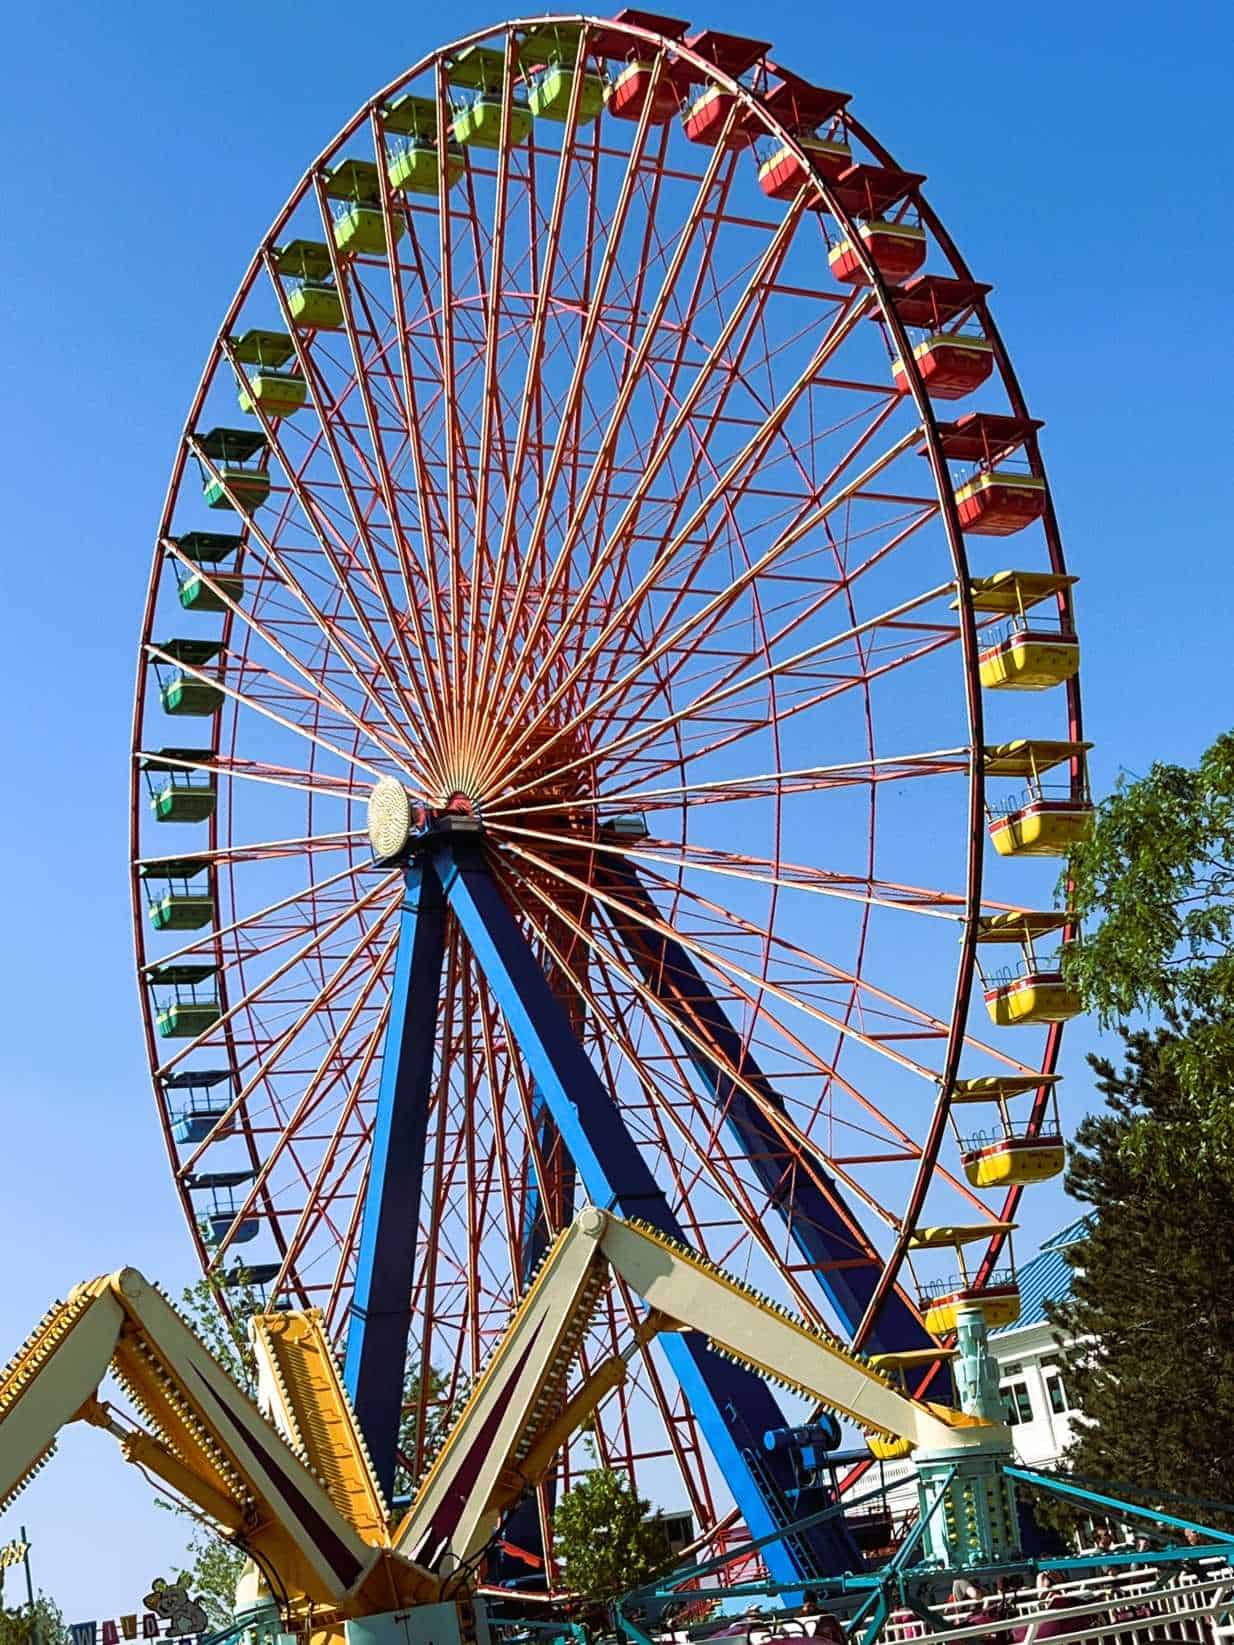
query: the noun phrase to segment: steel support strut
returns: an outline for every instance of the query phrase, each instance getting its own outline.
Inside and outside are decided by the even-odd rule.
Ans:
[[[664,923],[634,864],[624,856],[605,860],[602,873],[619,895],[605,910],[649,990],[664,1003],[671,1024],[689,1024],[715,1053],[713,1058],[690,1036],[678,1033],[684,1050],[738,1144],[742,1153],[851,1336],[857,1331],[878,1283],[883,1266],[831,1180],[814,1161],[818,1182],[801,1170],[793,1171],[786,1146],[752,1095],[732,1077],[734,1071],[767,1107],[784,1114],[786,1108],[683,945],[656,928]],[[890,1291],[866,1344],[871,1351],[886,1352],[933,1346],[920,1320],[900,1291]]]
[[[451,908],[522,1052],[591,1200],[626,1217],[643,1219],[676,1240],[688,1243],[667,1199],[625,1125],[616,1102],[595,1071],[577,1035],[487,867],[481,841],[446,836],[433,843],[432,858]],[[787,1422],[770,1388],[751,1371],[716,1354],[698,1332],[662,1336],[661,1344],[688,1404],[753,1537],[774,1536],[792,1517],[788,1463],[762,1449],[762,1434]],[[790,1583],[854,1566],[860,1559],[842,1524],[824,1523],[805,1536],[773,1541],[766,1550],[767,1565],[779,1579]]]
[[[343,1376],[365,1436],[377,1478],[388,1500],[392,1494],[402,1409],[411,1311],[411,1299],[428,1111],[431,1092],[444,947],[445,905],[439,878],[427,865],[414,860],[408,867],[375,1119]]]

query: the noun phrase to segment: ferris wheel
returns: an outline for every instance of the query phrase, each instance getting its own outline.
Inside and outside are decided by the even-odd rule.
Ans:
[[[1022,1187],[1062,1169],[1054,1069],[1063,1021],[1078,1009],[1057,957],[1071,930],[1051,888],[1089,814],[1071,586],[1031,417],[977,281],[922,192],[834,92],[778,64],[767,44],[632,10],[611,21],[565,16],[512,22],[442,47],[376,94],[311,165],[259,246],[226,314],[189,410],[160,524],[143,626],[134,722],[133,911],[148,1051],[171,1167],[203,1265],[277,1304],[319,1307],[336,1336],[383,1481],[423,1468],[439,1414],[466,1390],[557,1230],[589,1199],[647,1219],[928,1389],[959,1298],[980,1297],[992,1323],[1015,1315],[1007,1239]],[[523,1541],[545,1549],[553,1497],[593,1455],[631,1473],[707,1547],[774,1528],[820,1501],[800,1452],[813,1415],[687,1335],[647,1343],[638,1299],[613,1287],[577,1355],[578,1378],[621,1360],[587,1443],[566,1445]],[[819,1534],[776,1555],[797,1576],[831,1557]]]

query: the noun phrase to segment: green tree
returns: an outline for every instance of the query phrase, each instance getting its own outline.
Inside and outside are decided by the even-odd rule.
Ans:
[[[1114,792],[1099,804],[1090,838],[1074,852],[1069,867],[1071,904],[1089,928],[1065,959],[1067,973],[1104,1026],[1122,1023],[1144,1012],[1175,1030],[1157,1054],[1172,1065],[1206,1125],[1202,1145],[1211,1154],[1230,1156],[1231,1112],[1228,1099],[1234,1065],[1234,732],[1214,741],[1195,769],[1156,762],[1143,778],[1120,780]],[[1147,1160],[1142,1126],[1132,1125],[1123,1140]]]
[[[1204,1166],[1207,1125],[1180,1073],[1177,1035],[1169,1030],[1124,1032],[1125,1065],[1119,1070],[1105,1058],[1090,1058],[1106,1107],[1079,1125],[1067,1179],[1068,1191],[1097,1212],[1091,1236],[1067,1252],[1073,1271],[1071,1301],[1053,1310],[1053,1320],[1076,1344],[1069,1354],[1069,1391],[1082,1416],[1066,1463],[1073,1471],[1136,1486],[1151,1500],[1162,1490],[1223,1502],[1234,1502],[1234,1452],[1224,1439],[1234,1425],[1234,1336],[1229,1329],[1229,1299],[1234,1293],[1234,1178]],[[1167,1178],[1153,1164],[1156,1152],[1168,1150],[1177,1165]],[[1230,1084],[1212,1093],[1214,1103],[1234,1100]],[[1186,1192],[1179,1192],[1179,1172],[1189,1171]]]
[[[34,1645],[37,1639],[37,1645],[66,1645],[68,1634],[61,1611],[54,1601],[41,1592],[36,1598],[33,1613],[27,1603],[13,1606],[0,1605],[0,1645]]]
[[[604,1604],[644,1582],[670,1561],[670,1551],[665,1531],[657,1521],[647,1519],[650,1504],[638,1496],[627,1476],[603,1467],[588,1474],[561,1499],[553,1518],[553,1544],[565,1586],[592,1604]]]

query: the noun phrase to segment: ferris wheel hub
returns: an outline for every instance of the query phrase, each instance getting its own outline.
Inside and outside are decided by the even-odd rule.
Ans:
[[[431,808],[426,802],[411,795],[398,779],[386,776],[378,779],[370,792],[368,807],[368,838],[375,860],[381,863],[395,863],[407,857],[417,845],[424,846],[432,836],[448,833],[456,835],[480,833],[483,825],[465,796],[453,795],[442,810]]]

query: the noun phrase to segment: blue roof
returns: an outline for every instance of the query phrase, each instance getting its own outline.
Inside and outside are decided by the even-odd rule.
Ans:
[[[1066,1249],[1086,1239],[1092,1224],[1093,1213],[1088,1213],[1067,1226],[1042,1244],[1039,1253],[1017,1270],[1020,1296],[1020,1312],[1016,1323],[996,1328],[989,1334],[994,1338],[1028,1327],[1048,1323],[1047,1303],[1063,1303],[1070,1298],[1072,1287],[1072,1270],[1066,1258]]]

